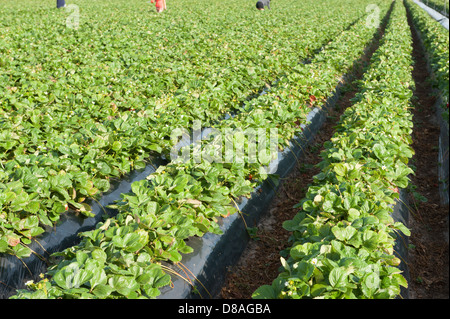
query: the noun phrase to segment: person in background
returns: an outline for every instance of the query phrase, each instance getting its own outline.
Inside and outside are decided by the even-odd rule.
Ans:
[[[151,3],[155,3],[157,13],[158,12],[163,12],[161,11],[166,10],[166,5],[165,0],[151,0]]]
[[[268,7],[269,10],[270,8],[270,0],[258,0],[258,2],[256,4],[256,8],[259,10],[264,10],[264,7]]]
[[[65,1],[66,0],[57,0],[57,8],[65,7],[66,6]]]

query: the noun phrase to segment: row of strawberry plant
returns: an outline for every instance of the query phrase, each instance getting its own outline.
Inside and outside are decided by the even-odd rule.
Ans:
[[[409,0],[405,0],[405,3],[411,15],[414,24],[420,34],[425,50],[428,56],[431,69],[433,76],[432,80],[433,86],[438,90],[442,103],[442,116],[448,124],[449,118],[449,62],[449,36],[448,31],[440,25],[441,24],[432,18],[416,4]]]
[[[227,215],[236,211],[233,201],[241,196],[248,196],[256,185],[267,177],[260,174],[259,168],[263,163],[211,163],[207,161],[196,163],[174,163],[161,167],[146,180],[132,183],[132,193],[123,195],[123,200],[117,203],[116,208],[120,211],[117,216],[99,224],[96,230],[83,233],[81,243],[53,256],[62,257],[62,261],[50,268],[45,279],[37,283],[30,283],[31,290],[20,290],[15,298],[45,298],[60,297],[89,298],[154,297],[159,294],[158,288],[170,283],[170,270],[161,263],[167,260],[176,263],[182,260],[182,253],[188,253],[193,250],[184,241],[191,236],[201,236],[206,232],[221,233],[216,221],[218,217]],[[304,114],[310,109],[310,94],[311,86],[321,82],[316,75],[309,84],[297,80],[310,72],[331,73],[328,77],[324,77],[323,90],[324,97],[331,94],[344,72],[350,69],[354,59],[362,55],[365,47],[371,40],[376,30],[364,27],[366,22],[362,20],[324,49],[311,64],[299,66],[296,70],[299,74],[291,79],[288,76],[259,101],[261,110],[250,101],[252,110],[246,115],[253,121],[247,121],[246,126],[280,127],[280,140],[284,141],[283,134],[291,134],[283,127],[293,119],[285,116],[272,116],[272,123],[268,123],[268,116],[262,117],[261,109],[280,102],[280,95],[287,99],[296,90],[302,90],[302,95],[291,97],[292,100],[301,99],[290,111],[298,116],[296,108],[301,108]],[[240,121],[236,118],[231,118],[223,122],[223,127],[231,127]],[[349,55],[344,67],[340,64],[343,53]],[[380,2],[384,14],[387,10],[388,2]],[[295,125],[298,134],[301,130],[300,125]],[[152,269],[152,273],[146,274],[148,266]],[[92,261],[88,266],[86,260]],[[264,122],[257,121],[264,118]]]
[[[349,29],[323,48],[321,52],[315,56],[311,64],[299,64],[285,77],[281,78],[277,84],[264,94],[244,104],[243,108],[245,112],[240,113],[233,117],[222,122],[225,127],[246,129],[262,127],[269,128],[277,128],[279,132],[279,148],[282,150],[289,145],[293,138],[302,132],[308,113],[316,107],[321,107],[332,97],[340,83],[344,82],[347,74],[352,74],[354,66],[360,63],[360,59],[364,54],[371,42],[377,34],[377,28],[367,26],[367,19],[361,19]],[[378,3],[380,7],[380,18],[385,17],[390,3],[382,1]],[[253,178],[263,180],[264,176],[259,176],[257,171],[250,171]]]
[[[409,230],[400,222],[395,222],[390,214],[399,197],[398,188],[405,188],[408,184],[408,176],[412,171],[407,164],[414,151],[410,148],[411,140],[412,116],[410,112],[411,87],[413,83],[411,72],[412,58],[412,40],[402,2],[397,0],[380,46],[371,59],[370,66],[359,83],[359,92],[355,98],[355,104],[346,110],[340,119],[333,137],[324,144],[325,149],[321,155],[323,159],[318,165],[321,170],[308,190],[305,198],[297,205],[300,211],[293,219],[284,222],[283,227],[291,233],[292,246],[282,253],[286,258],[281,257],[282,266],[278,277],[269,285],[263,285],[253,293],[253,298],[392,298],[399,295],[401,286],[407,287],[407,283],[397,266],[401,260],[394,255],[393,247],[398,231],[409,235]]]
[[[213,101],[221,108],[227,105],[227,101],[244,97],[261,87],[265,81],[273,80],[278,72],[284,72],[287,65],[295,65],[299,59],[305,58],[307,53],[320,47],[348,24],[355,19],[354,15],[343,16],[339,14],[327,16],[327,20],[339,20],[341,23],[329,23],[311,31],[310,22],[318,19],[319,15],[318,9],[310,4],[303,9],[308,18],[301,24],[292,23],[292,13],[288,21],[288,27],[276,28],[273,33],[282,33],[274,38],[269,31],[254,34],[253,29],[258,21],[254,19],[245,19],[235,28],[240,28],[239,37],[233,27],[225,28],[225,24],[238,19],[231,16],[229,20],[222,21],[211,12],[212,8],[202,7],[202,11],[207,10],[208,20],[200,19],[199,26],[194,25],[193,31],[187,32],[185,26],[186,22],[176,15],[174,20],[168,20],[171,24],[178,23],[182,26],[178,28],[168,28],[165,24],[158,27],[169,32],[156,32],[145,38],[143,43],[128,43],[132,49],[139,49],[143,46],[149,51],[158,51],[163,54],[156,56],[154,52],[149,57],[145,55],[133,56],[129,51],[119,50],[123,56],[118,59],[110,56],[120,47],[106,46],[103,42],[120,43],[118,37],[123,36],[128,38],[137,36],[127,30],[106,35],[103,30],[87,28],[76,31],[79,37],[85,37],[91,40],[81,46],[77,41],[64,43],[64,58],[67,54],[70,61],[65,61],[66,74],[77,92],[72,95],[70,90],[63,90],[63,94],[75,97],[73,102],[88,106],[90,111],[98,118],[102,119],[112,115],[108,104],[113,100],[116,108],[128,110],[149,104],[145,100],[155,95],[147,91],[150,86],[159,96],[163,92],[167,95],[175,94],[177,101],[163,106],[161,112],[149,116],[166,116],[176,118],[184,113],[171,115],[175,109],[180,109],[188,115],[195,116],[191,112],[216,111],[206,102]],[[52,73],[51,79],[38,72],[36,79],[43,83],[50,93],[49,97],[41,96],[42,102],[53,101],[56,97],[51,95],[61,91],[58,75],[59,61],[40,66],[48,73]],[[28,46],[19,46],[18,51],[25,49],[32,52],[31,56],[39,62],[39,51],[42,47],[41,43]],[[135,89],[124,90],[122,86],[116,89],[116,81],[119,76],[130,83]],[[107,84],[109,88],[106,101],[99,101],[102,92],[91,91],[94,86],[104,90]],[[274,21],[271,19],[257,27],[263,30],[273,28]],[[300,41],[286,41],[292,33],[304,35]],[[10,86],[13,91],[21,90],[22,81],[17,82]],[[13,81],[21,69],[12,70],[9,76]],[[99,72],[92,74],[92,66],[101,62]],[[170,86],[158,87],[154,82],[161,84],[170,83]],[[105,83],[97,81],[97,77],[110,80]],[[18,43],[23,33],[11,40]],[[202,119],[209,114],[197,114],[196,118]],[[82,57],[86,51],[91,53],[93,57]],[[87,77],[86,83],[80,82],[81,75]],[[139,31],[143,28],[138,22],[134,27]],[[252,83],[248,89],[248,82],[256,79],[258,83]],[[9,61],[5,60],[5,66],[14,66]],[[13,55],[17,56],[19,52],[8,50]],[[146,68],[144,73],[140,67],[143,63]],[[109,53],[103,58],[100,53],[106,54],[105,49]],[[155,78],[152,82],[144,76]],[[92,89],[83,94],[86,87]],[[13,96],[13,101],[17,102],[17,96]],[[304,31],[307,24],[309,33]],[[336,6],[343,5],[338,0]],[[217,34],[219,29],[223,29],[221,34]],[[191,107],[200,103],[198,108]],[[57,37],[52,41],[61,41]],[[301,47],[295,54],[290,54]],[[190,15],[189,19],[197,19]],[[177,56],[183,58],[173,60]],[[185,105],[191,106],[186,110]],[[136,12],[125,11],[132,14]]]
[[[175,13],[172,19],[151,21],[154,30],[165,27],[168,32],[148,35],[140,42],[127,42],[128,50],[123,49],[123,39],[137,38],[137,34],[148,32],[149,27],[139,14],[124,2],[116,2],[111,14],[118,14],[125,20],[114,29],[109,28],[112,17],[98,23],[93,22],[100,14],[84,2],[80,2],[82,22],[78,30],[64,29],[62,34],[48,31],[57,17],[62,25],[61,12],[48,12],[42,8],[32,15],[26,10],[20,11],[30,21],[21,25],[17,32],[11,32],[14,18],[3,20],[1,50],[8,54],[1,61],[1,77],[6,93],[0,97],[2,121],[0,136],[1,161],[0,174],[1,233],[0,251],[24,257],[30,254],[27,244],[44,230],[44,225],[51,226],[70,208],[91,217],[90,207],[84,202],[86,198],[98,196],[110,188],[109,178],[117,178],[133,169],[142,168],[151,153],[169,153],[171,145],[169,137],[175,123],[187,128],[193,119],[200,119],[207,125],[223,116],[223,112],[235,109],[265,81],[269,81],[284,72],[344,29],[360,15],[364,8],[361,4],[348,15],[343,16],[335,12],[326,16],[333,22],[309,32],[305,32],[306,26],[319,17],[319,12],[312,2],[302,10],[311,16],[301,24],[293,23],[294,13],[284,18],[288,27],[278,26],[275,30],[280,36],[274,38],[270,32],[257,33],[260,40],[254,40],[254,23],[261,23],[254,17],[234,26],[243,29],[238,32],[233,28],[224,28],[227,23],[240,20],[237,15],[215,20],[214,6],[208,7],[208,19],[200,19],[205,13],[195,12],[199,22],[189,32],[185,26],[188,18]],[[276,16],[264,21],[261,29],[270,28],[276,21]],[[286,41],[292,37],[291,32],[300,33],[306,37],[293,41]],[[141,47],[153,53],[149,55],[135,55]],[[42,15],[48,15],[44,24],[35,24]],[[135,21],[133,30],[129,30],[126,26],[129,21]],[[188,57],[179,62],[174,57],[185,57],[188,51]],[[304,47],[296,55],[292,54],[298,47]],[[154,59],[155,51],[164,53]],[[343,5],[343,1],[336,1],[336,6]],[[218,31],[223,29],[228,31],[224,34]],[[160,96],[165,89],[167,96]],[[29,37],[32,41],[21,41]],[[182,25],[178,28],[168,25]],[[144,72],[139,68],[146,66]]]

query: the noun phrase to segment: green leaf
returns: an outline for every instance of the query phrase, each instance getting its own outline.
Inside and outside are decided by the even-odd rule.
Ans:
[[[326,212],[332,212],[336,211],[334,209],[333,202],[328,200],[326,202],[325,200],[323,204],[322,205],[322,209]]]
[[[20,192],[11,202],[11,209],[14,213],[14,211],[18,211],[24,209],[29,203],[29,195],[25,192]]]
[[[56,273],[53,277],[53,279],[60,287],[64,289],[79,288],[83,284],[88,281],[93,277],[93,273],[84,269],[80,269],[77,263],[72,263],[64,267],[58,271]]]
[[[106,252],[101,249],[94,249],[91,254],[93,258],[101,263],[102,263],[106,262],[107,258],[107,256]]]
[[[252,297],[254,299],[276,299],[277,297],[275,294],[275,290],[269,285],[262,285],[253,292]]]
[[[378,246],[378,234],[373,231],[369,230],[365,230],[363,234],[363,239],[362,237],[363,242],[363,246],[369,249],[376,249]]]
[[[81,251],[77,251],[76,255],[76,259],[79,266],[82,267],[86,262],[86,261],[89,257],[87,253]]]
[[[357,231],[355,228],[349,225],[350,226],[345,227],[345,228],[338,226],[336,226],[332,227],[332,231],[334,235],[337,239],[341,241],[345,241],[349,240],[354,236]]]
[[[35,214],[39,211],[40,205],[39,201],[32,201],[30,202],[29,202],[25,209],[27,211],[33,214]]]
[[[356,209],[354,208],[350,208],[348,211],[348,219],[349,221],[353,221],[359,217],[360,216],[360,212]]]
[[[327,285],[323,284],[316,284],[312,286],[310,292],[312,297],[316,297],[320,296],[323,292],[327,291],[328,287]]]
[[[375,155],[381,160],[382,160],[386,157],[390,155],[389,154],[384,146],[378,143],[372,147],[372,148]]]
[[[172,189],[178,193],[184,190],[188,182],[188,180],[187,176],[183,175],[185,176],[180,176],[176,178],[173,182],[173,184]]]
[[[155,288],[150,285],[145,285],[144,284],[143,289],[146,295],[150,298],[155,298],[160,295],[161,292],[160,291],[158,288]]]
[[[136,170],[140,170],[145,168],[146,166],[145,162],[143,161],[137,161],[135,162],[134,163],[134,167]]]
[[[97,163],[97,167],[100,172],[105,176],[109,175],[111,173],[111,169],[109,165],[105,162],[100,161],[100,162]]]
[[[308,282],[313,274],[313,272],[315,268],[311,263],[303,261],[302,261],[297,264],[297,269],[296,267],[295,272],[298,278],[303,281]]]
[[[19,258],[23,258],[28,257],[30,256],[32,252],[31,249],[20,244],[17,245],[13,247],[12,248],[14,252],[15,256],[16,256]]]
[[[150,284],[151,282],[152,287],[159,288],[167,285],[170,283],[171,279],[170,275],[169,275],[162,271],[159,265],[152,264],[147,270],[147,274],[148,272],[152,278]]]
[[[362,278],[361,285],[362,291],[366,297],[371,298],[372,298],[375,293],[379,290],[381,281],[378,274],[374,272],[367,275]]]
[[[288,270],[288,273],[291,273],[291,271],[290,267],[288,263],[285,259],[286,258],[280,257],[280,260],[283,267],[287,272]]]
[[[314,211],[315,207],[313,204],[313,201],[309,200],[308,200],[304,202],[302,206],[303,210],[307,212],[311,212]]]
[[[159,205],[158,204],[158,203],[154,201],[151,201],[147,203],[147,208],[146,213],[149,214],[156,214],[158,210]]]
[[[347,284],[347,274],[345,270],[339,267],[337,267],[332,269],[329,275],[329,279],[330,285],[334,288],[344,288]]]
[[[6,252],[9,247],[9,246],[6,240],[0,238],[0,253],[2,253]]]
[[[139,285],[133,277],[120,275],[115,275],[111,278],[110,278],[108,282],[111,287],[116,291],[121,294],[125,296],[127,296],[134,291],[138,290],[139,289]]]
[[[170,259],[171,261],[176,263],[181,261],[182,259],[182,257],[180,253],[177,252],[179,251],[173,250],[172,250],[168,253],[170,253]]]
[[[119,141],[115,141],[112,145],[112,149],[117,152],[118,151],[122,148],[122,143]]]
[[[292,220],[288,220],[283,222],[283,228],[287,230],[288,231],[292,232],[299,229],[301,227],[300,223],[305,217],[305,213],[297,213]]]
[[[114,290],[113,288],[108,285],[103,284],[100,284],[96,285],[92,292],[93,292],[93,294],[101,299],[104,299],[110,295]]]
[[[394,224],[394,228],[398,229],[399,230],[404,234],[407,236],[410,236],[411,234],[410,230],[401,222],[395,222]]]
[[[398,284],[406,288],[408,288],[408,283],[404,276],[400,274],[393,274],[392,277],[396,280]]]
[[[106,284],[108,279],[104,270],[100,268],[96,268],[91,270],[92,272],[92,277],[89,282],[90,282],[91,289],[94,288],[99,285],[104,285]]]
[[[347,168],[344,164],[340,163],[338,163],[334,165],[333,169],[335,173],[339,176],[345,176],[347,172]]]
[[[298,244],[291,248],[290,253],[291,257],[295,260],[300,260],[311,253],[310,249],[311,249],[312,244],[307,242],[308,243],[302,244]],[[284,259],[282,259],[282,261],[283,267],[285,262],[288,267],[289,267]]]

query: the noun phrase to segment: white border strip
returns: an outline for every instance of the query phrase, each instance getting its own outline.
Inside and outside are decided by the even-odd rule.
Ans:
[[[417,0],[411,0],[414,2],[424,10],[434,19],[439,22],[442,26],[448,30],[449,30],[449,19],[440,13],[429,7],[424,4],[424,3]]]

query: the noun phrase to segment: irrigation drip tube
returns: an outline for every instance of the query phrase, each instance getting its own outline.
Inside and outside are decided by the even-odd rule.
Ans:
[[[413,0],[413,2],[414,2],[424,10],[434,19],[439,22],[442,26],[448,30],[449,30],[449,20],[448,18],[437,11],[429,7],[422,2],[421,2],[417,0]]]

